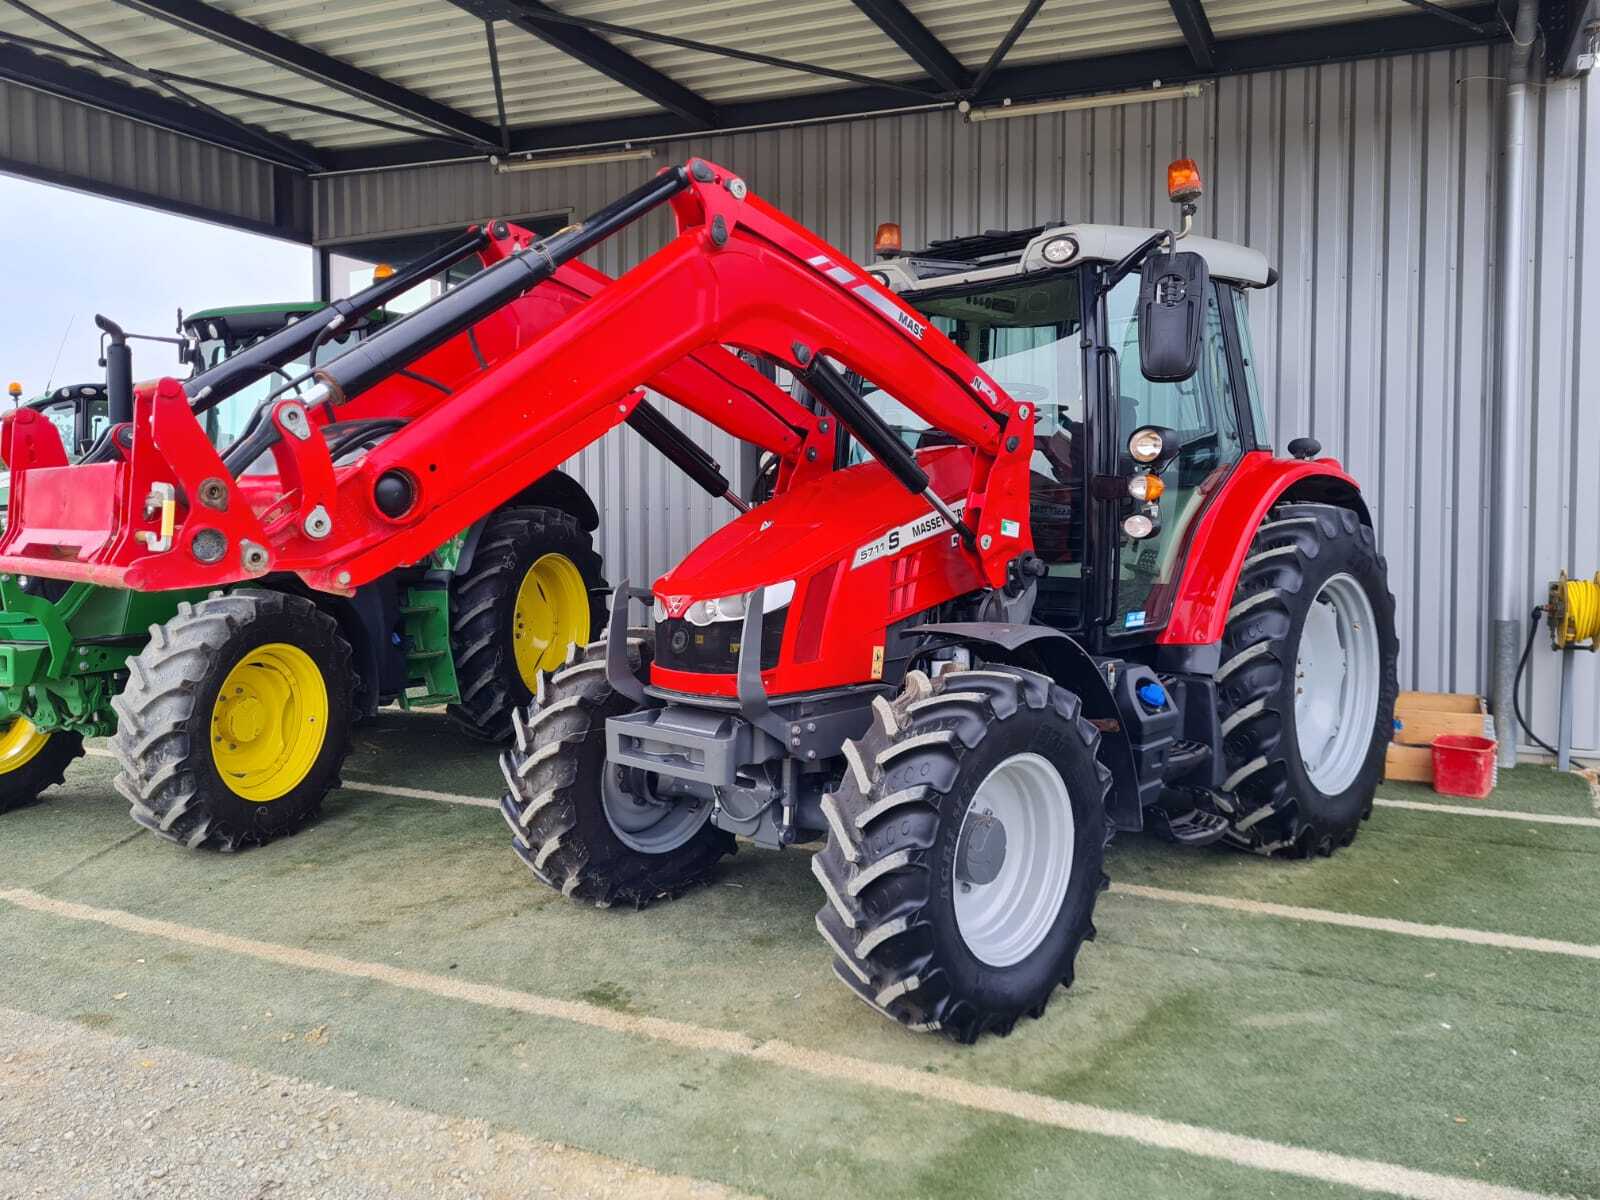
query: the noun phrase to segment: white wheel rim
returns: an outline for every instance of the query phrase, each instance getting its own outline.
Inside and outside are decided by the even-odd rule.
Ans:
[[[1329,577],[1315,596],[1303,624],[1297,649],[1294,716],[1301,761],[1313,786],[1326,795],[1340,794],[1357,779],[1370,748],[1377,713],[1380,675],[1380,656],[1374,611],[1365,591],[1353,576],[1343,573]]]
[[[979,785],[958,832],[958,846],[970,821],[993,818],[1005,828],[1005,854],[997,875],[986,885],[955,880],[954,906],[958,929],[969,951],[987,966],[1007,968],[1025,959],[1039,947],[1054,925],[1068,894],[1075,854],[1075,823],[1069,791],[1058,770],[1046,759],[1036,753],[1020,753],[1000,762]]]

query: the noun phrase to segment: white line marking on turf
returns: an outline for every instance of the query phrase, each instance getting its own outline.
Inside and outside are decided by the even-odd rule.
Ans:
[[[497,799],[394,785],[344,778],[340,786],[345,789],[362,791],[404,798],[427,800],[499,810],[499,803]],[[92,747],[86,750],[87,754],[104,758],[115,758],[113,752],[102,748]]]
[[[343,788],[405,798],[429,800],[499,810],[499,801],[495,799],[378,783],[344,778],[341,784]]]
[[[1191,904],[1251,914],[1398,934],[1421,938],[1569,956],[1600,961],[1600,946],[1566,941],[1377,917],[1132,884],[1113,882],[1108,890],[1112,893],[1170,902]]]
[[[1291,1146],[1194,1125],[1058,1099],[1009,1088],[927,1073],[916,1069],[805,1048],[776,1039],[761,1041],[739,1032],[707,1028],[668,1019],[631,1015],[594,1005],[270,943],[47,897],[26,889],[0,889],[0,900],[37,912],[243,956],[288,967],[366,979],[433,996],[647,1038],[688,1049],[730,1055],[803,1072],[828,1081],[875,1088],[1069,1131],[1116,1138],[1236,1165],[1422,1200],[1551,1200],[1538,1194],[1491,1183],[1416,1170],[1395,1164]]]
[[[1374,804],[1381,807],[1468,816],[1496,818],[1531,823],[1538,823],[1595,828],[1600,828],[1600,817],[1589,817],[1519,811],[1437,803],[1376,798]]]

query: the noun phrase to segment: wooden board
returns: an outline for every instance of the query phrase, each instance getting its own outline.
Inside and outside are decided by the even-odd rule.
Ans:
[[[1469,694],[1433,693],[1413,691],[1402,691],[1397,698],[1397,711],[1409,707],[1441,712],[1480,713],[1484,712],[1484,703],[1481,697]]]
[[[1484,735],[1485,709],[1483,699],[1473,695],[1406,692],[1399,697],[1395,713],[1396,724],[1395,741],[1413,747],[1429,747],[1437,736],[1447,734]]]
[[[1431,748],[1404,745],[1395,743],[1387,748],[1384,778],[1389,781],[1407,781],[1429,783],[1433,782],[1433,761]]]

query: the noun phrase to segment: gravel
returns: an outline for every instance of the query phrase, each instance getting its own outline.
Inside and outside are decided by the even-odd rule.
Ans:
[[[457,1119],[129,1038],[88,1031],[80,1026],[0,1007],[0,1200],[56,1200],[142,1197],[249,1200],[315,1196],[322,1200],[373,1200],[406,1197],[482,1198],[579,1197],[704,1200],[738,1195],[718,1184],[661,1174],[618,1160],[500,1130],[480,1121]]]

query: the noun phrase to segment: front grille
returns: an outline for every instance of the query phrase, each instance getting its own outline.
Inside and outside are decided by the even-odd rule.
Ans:
[[[681,618],[669,619],[656,623],[654,662],[667,669],[710,674],[733,674],[737,667],[743,621],[723,621],[704,626],[694,625]],[[764,671],[777,667],[787,611],[787,607],[763,615],[760,666]]]

